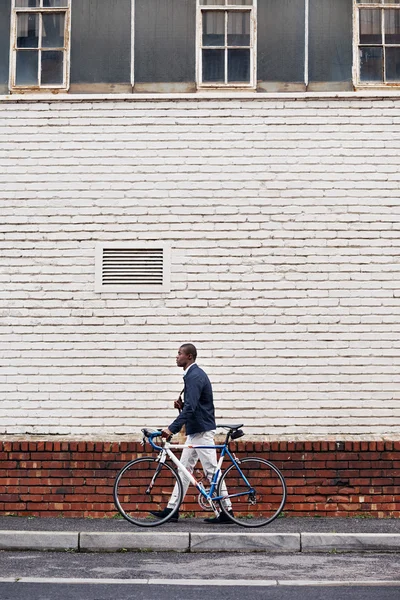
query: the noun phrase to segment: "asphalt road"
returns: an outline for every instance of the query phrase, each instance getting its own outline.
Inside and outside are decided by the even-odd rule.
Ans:
[[[81,553],[67,552],[19,552],[1,551],[0,556],[0,600],[13,600],[118,600],[155,600],[161,597],[165,600],[198,600],[208,597],[223,600],[362,600],[400,600],[400,570],[398,554],[306,554],[226,553],[180,554],[168,552]]]
[[[61,600],[109,600],[113,598],[120,600],[151,600],[161,597],[165,600],[199,600],[207,596],[221,600],[243,600],[247,599],[258,600],[348,600],[350,596],[352,600],[399,600],[400,587],[372,586],[331,586],[327,587],[309,586],[193,586],[172,585],[110,584],[69,584],[23,583],[1,583],[0,588],[1,600]]]
[[[203,553],[193,554],[164,552],[88,553],[53,552],[15,552],[1,551],[0,556],[0,578],[16,578],[33,577],[46,578],[133,579],[195,579],[252,580],[256,579],[269,580],[297,580],[342,581],[346,582],[379,580],[386,581],[400,580],[400,563],[398,554],[353,553],[343,554],[307,554],[225,553]]]

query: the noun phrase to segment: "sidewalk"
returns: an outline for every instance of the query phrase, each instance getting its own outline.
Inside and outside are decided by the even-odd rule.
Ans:
[[[180,519],[178,523],[171,523],[153,528],[138,528],[121,519],[41,518],[0,516],[0,550],[50,550],[84,552],[150,551],[201,552],[259,552],[274,553],[319,552],[400,552],[400,519],[350,518],[279,518],[269,525],[258,529],[247,529],[234,524],[212,526],[199,519]]]

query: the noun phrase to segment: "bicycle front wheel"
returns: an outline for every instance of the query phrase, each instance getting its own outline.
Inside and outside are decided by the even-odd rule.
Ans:
[[[223,512],[239,525],[247,527],[260,527],[273,521],[281,512],[285,504],[287,493],[286,483],[282,474],[277,467],[265,459],[248,457],[238,461],[238,465],[232,464],[222,475],[219,481],[217,495],[225,498],[219,501]]]
[[[122,516],[130,522],[140,527],[152,527],[160,525],[168,521],[178,511],[183,495],[181,479],[173,467],[152,457],[142,457],[134,460],[126,464],[117,475],[113,492],[115,505]],[[166,507],[174,490],[177,500],[173,511],[166,515],[160,514]]]

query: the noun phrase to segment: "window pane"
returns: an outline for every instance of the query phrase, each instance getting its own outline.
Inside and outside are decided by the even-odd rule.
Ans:
[[[384,10],[385,18],[385,43],[390,44],[400,44],[400,10]]]
[[[37,48],[39,40],[39,14],[17,14],[17,48]]]
[[[59,85],[63,84],[63,51],[43,51],[41,59],[41,85]]]
[[[18,51],[16,59],[16,86],[22,86],[26,85],[33,86],[38,85],[38,51]]]
[[[257,46],[257,78],[262,81],[281,82],[304,82],[304,60],[305,38],[304,22],[305,16],[305,5],[304,0],[263,0],[257,4],[257,29],[258,33]],[[318,7],[321,1],[318,0]]]
[[[382,3],[382,0],[357,0],[357,3],[367,4],[370,3]]]
[[[42,47],[49,48],[59,48],[64,46],[64,35],[65,13],[51,13],[47,14],[43,13],[42,18]]]
[[[196,3],[185,0],[164,0],[160,2],[152,2],[154,9],[149,9],[149,0],[135,0],[135,30],[134,34],[135,54],[135,83],[190,82],[194,84],[196,69],[196,51],[195,47],[196,31]],[[94,81],[105,81],[104,64],[109,65],[109,70],[112,76],[121,77],[120,73],[126,62],[128,70],[128,82],[130,75],[130,54],[129,49],[130,35],[129,28],[130,0],[124,5],[118,0],[118,5],[114,4],[108,9],[114,17],[115,27],[110,27],[110,12],[101,17],[109,37],[108,44],[103,43],[108,37],[101,36],[97,43],[101,46],[104,58],[91,43],[90,52],[98,65],[98,74],[86,60],[83,64],[81,54],[85,49],[83,44],[88,44],[88,31],[93,30],[93,36],[97,35],[97,24],[90,19],[90,13],[86,9],[83,13],[89,23],[81,19],[78,32],[76,28],[77,43],[71,42],[72,61],[71,65],[76,64],[81,72],[85,67],[90,77],[97,76]],[[78,8],[74,8],[73,32],[76,26]],[[110,58],[110,47],[114,51]],[[72,69],[71,78],[76,70]],[[127,42],[128,48],[123,47]],[[116,60],[112,61],[113,54]],[[102,8],[103,14],[106,8]]]
[[[309,82],[344,82],[349,85],[352,80],[352,71],[353,55],[352,38],[353,8],[351,3],[346,0],[310,0],[309,50]]]
[[[201,0],[200,3],[202,5],[225,5],[225,0]]]
[[[228,82],[237,82],[250,83],[250,50],[238,50],[228,50]]]
[[[15,5],[17,8],[24,7],[30,7],[34,8],[39,6],[39,0],[16,0]]]
[[[360,81],[383,81],[383,49],[376,47],[359,48],[360,56]]]
[[[360,44],[382,44],[381,11],[380,9],[366,10],[359,10],[360,24]]]
[[[253,4],[253,0],[228,0],[227,4],[234,5],[251,5]]]
[[[68,5],[68,0],[43,0],[43,6],[46,7],[67,7]]]
[[[228,46],[250,46],[250,12],[228,12]]]
[[[224,58],[225,50],[203,50],[202,57],[202,78],[203,82],[224,82]]]
[[[400,4],[400,0],[385,0],[385,4]]]
[[[386,81],[396,82],[400,81],[400,47],[387,47],[386,50]]]
[[[209,11],[203,13],[203,46],[225,46],[225,12],[207,12]]]

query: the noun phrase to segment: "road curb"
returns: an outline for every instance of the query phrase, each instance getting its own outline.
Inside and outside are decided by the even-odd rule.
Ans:
[[[356,551],[360,552],[365,551],[400,552],[400,534],[393,534],[387,533],[383,534],[375,533],[301,533],[302,552],[324,552],[337,550],[338,551]]]
[[[4,530],[0,532],[0,550],[78,550],[79,532],[27,531],[20,531]]]
[[[126,550],[147,551],[165,551],[186,552],[190,552],[190,534],[186,532],[151,532],[129,532],[125,533],[113,532],[102,533],[94,532],[81,532],[79,547],[80,551],[113,552]]]
[[[190,548],[190,552],[252,552],[283,553],[300,552],[301,547],[300,540],[300,534],[296,533],[260,533],[191,533]]]
[[[385,552],[400,553],[400,533],[263,533],[257,532],[245,533],[211,532],[207,533],[187,532],[68,532],[46,531],[25,531],[3,530],[0,534],[0,550],[61,551],[90,552],[153,551],[192,552],[262,552],[266,553],[333,552]]]

